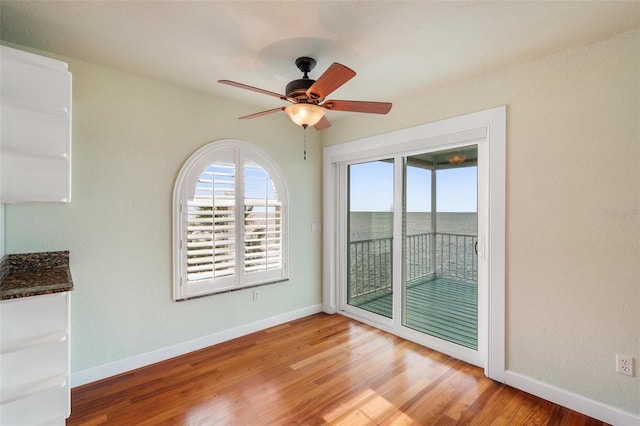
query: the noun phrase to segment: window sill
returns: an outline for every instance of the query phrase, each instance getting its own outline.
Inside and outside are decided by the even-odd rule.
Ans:
[[[254,288],[265,286],[289,281],[289,278],[284,278],[271,281],[255,284],[245,286],[231,289],[209,292],[209,293],[192,296],[178,299],[175,299],[176,302],[182,302],[200,298],[218,295],[228,293],[249,289]]]

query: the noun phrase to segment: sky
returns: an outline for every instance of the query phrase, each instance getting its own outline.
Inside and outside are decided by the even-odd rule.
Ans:
[[[391,211],[393,203],[393,164],[389,162],[375,161],[350,166],[350,211]],[[438,212],[477,212],[477,167],[465,167],[454,169],[446,169],[437,171],[437,196],[436,203]],[[431,212],[431,171],[414,167],[409,167],[407,173],[407,212]]]

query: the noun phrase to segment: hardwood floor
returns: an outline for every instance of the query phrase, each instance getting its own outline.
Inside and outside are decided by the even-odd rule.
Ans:
[[[602,425],[604,423],[485,378],[481,369],[339,315],[317,314],[121,375],[72,389],[72,413],[67,425],[347,425],[449,425],[460,424],[491,425]]]

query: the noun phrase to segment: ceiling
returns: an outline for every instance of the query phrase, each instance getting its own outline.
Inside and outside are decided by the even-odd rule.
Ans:
[[[282,94],[287,82],[302,76],[293,63],[297,56],[313,56],[318,62],[310,77],[316,79],[334,61],[355,69],[358,75],[331,95],[335,99],[343,99],[396,102],[408,96],[574,47],[593,43],[640,26],[640,1],[611,2],[599,1],[528,2],[382,1],[14,1],[1,0],[0,5],[0,36],[2,40],[133,73],[253,104],[246,113],[283,105],[279,99],[216,83],[220,79],[228,79]]]

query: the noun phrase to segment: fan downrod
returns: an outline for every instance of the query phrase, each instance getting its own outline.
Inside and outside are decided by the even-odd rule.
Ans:
[[[316,64],[316,60],[310,57],[300,57],[295,60],[295,63],[299,70],[304,73],[304,77],[302,78],[308,78],[308,73],[314,68]]]
[[[316,66],[316,60],[310,57],[300,57],[295,60],[295,64],[304,75],[302,78],[291,81],[287,85],[285,91],[287,98],[293,99],[297,102],[308,102],[306,92],[313,84],[315,80],[309,78],[308,73]]]

